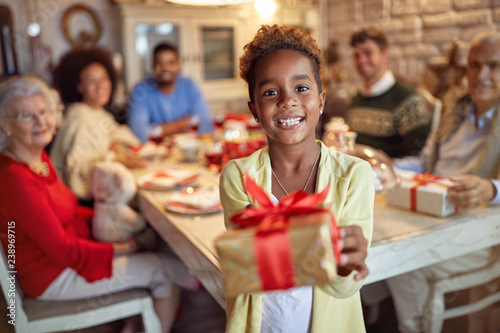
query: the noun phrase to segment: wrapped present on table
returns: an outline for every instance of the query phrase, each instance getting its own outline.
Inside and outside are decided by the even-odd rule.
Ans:
[[[302,191],[298,191],[282,198],[276,206],[261,187],[246,175],[244,181],[246,190],[260,206],[248,208],[232,217],[231,221],[240,227],[228,231],[216,240],[215,244],[217,249],[226,286],[226,296],[233,297],[242,293],[258,292],[285,289],[306,285],[318,285],[331,284],[336,276],[336,264],[339,260],[340,254],[338,246],[338,230],[333,215],[330,210],[318,207],[328,194],[329,186],[321,192],[309,195]]]
[[[414,211],[425,213],[440,217],[445,217],[450,215],[457,211],[456,207],[446,199],[449,186],[453,185],[453,182],[448,179],[426,173],[422,174],[405,171],[400,184],[386,191],[386,202],[391,205],[410,209]]]

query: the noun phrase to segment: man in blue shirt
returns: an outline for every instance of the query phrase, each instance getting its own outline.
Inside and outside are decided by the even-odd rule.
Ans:
[[[152,135],[148,135],[148,127],[155,128],[155,137],[184,132],[189,128],[198,126],[198,133],[205,133],[213,131],[213,124],[211,115],[208,105],[204,100],[200,91],[193,80],[183,77],[179,74],[181,68],[178,51],[174,46],[162,42],[154,48],[153,65],[154,78],[149,78],[137,84],[132,93],[129,109],[128,124],[136,136],[143,142],[147,141]],[[157,125],[152,127],[149,125]]]

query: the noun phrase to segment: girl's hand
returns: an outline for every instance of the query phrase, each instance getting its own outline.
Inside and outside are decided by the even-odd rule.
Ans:
[[[341,256],[338,270],[340,276],[346,276],[350,274],[353,269],[359,272],[354,277],[355,280],[359,280],[365,278],[368,274],[368,269],[365,264],[365,260],[367,255],[367,248],[368,242],[364,237],[361,228],[355,224],[350,226],[342,227],[339,228],[340,237],[339,238],[339,245],[341,252]]]

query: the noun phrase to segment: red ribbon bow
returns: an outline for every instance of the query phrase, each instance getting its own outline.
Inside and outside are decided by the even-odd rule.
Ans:
[[[302,190],[294,192],[280,199],[278,205],[274,204],[263,189],[249,175],[244,176],[244,185],[247,192],[261,207],[250,207],[232,217],[230,221],[242,227],[257,227],[254,241],[256,261],[264,290],[288,289],[294,287],[294,267],[291,252],[291,244],[287,229],[289,221],[289,217],[293,216],[324,212],[330,215],[332,223],[332,241],[335,257],[338,262],[341,254],[338,245],[339,234],[333,215],[330,210],[319,207],[329,193],[329,186],[320,192],[308,195]]]
[[[418,182],[419,185],[426,185],[429,183],[438,183],[437,180],[440,180],[444,178],[436,175],[433,175],[428,172],[426,172],[422,174],[415,174],[412,180]]]
[[[411,190],[410,194],[411,206],[411,210],[416,211],[417,209],[417,188],[421,186],[424,186],[430,183],[434,183],[443,186],[447,187],[447,186],[438,182],[438,180],[440,180],[444,178],[436,175],[433,175],[428,172],[426,172],[422,174],[415,174],[411,181],[414,181],[418,183],[412,187]]]

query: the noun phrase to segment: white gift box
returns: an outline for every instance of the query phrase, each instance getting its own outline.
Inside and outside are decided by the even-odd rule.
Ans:
[[[444,178],[432,180],[426,184],[422,184],[415,188],[420,183],[412,178],[418,173],[409,172],[405,171],[400,184],[386,191],[386,200],[387,204],[410,209],[431,215],[441,217],[445,217],[451,215],[456,211],[456,207],[446,199],[448,186],[455,184],[448,179]],[[412,192],[414,192],[414,202],[412,205]]]

